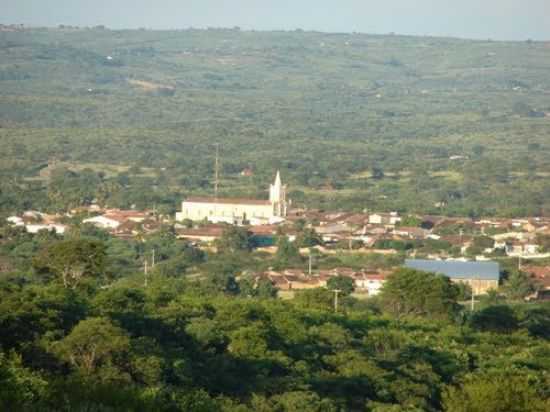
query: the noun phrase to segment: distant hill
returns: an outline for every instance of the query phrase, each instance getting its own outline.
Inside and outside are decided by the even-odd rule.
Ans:
[[[135,175],[135,180],[105,194],[107,201],[119,201],[125,185],[155,187],[155,200],[173,205],[187,193],[209,194],[211,190],[213,142],[222,143],[224,191],[259,195],[275,168],[282,168],[297,204],[344,209],[391,209],[456,214],[550,214],[550,76],[550,43],[471,41],[444,38],[298,32],[245,32],[237,30],[133,31],[64,28],[0,31],[0,175],[33,177],[37,166],[54,156],[64,161],[142,167],[158,171],[151,176]],[[47,186],[18,186],[14,196],[7,177],[0,195],[0,210],[23,207],[16,195],[31,192],[35,203],[51,208]],[[257,172],[253,179],[238,179],[238,173],[248,166]],[[117,177],[101,177],[104,187]]]

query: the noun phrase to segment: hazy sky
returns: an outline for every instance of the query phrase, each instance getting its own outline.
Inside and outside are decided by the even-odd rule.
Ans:
[[[550,0],[331,0],[100,0],[0,0],[0,22],[52,26],[63,24],[87,26],[102,24],[112,28],[130,28],[145,27],[162,29],[196,27],[226,27],[239,26],[244,29],[270,30],[275,29],[299,29],[335,32],[389,33],[448,36],[488,39],[527,39],[550,40]]]

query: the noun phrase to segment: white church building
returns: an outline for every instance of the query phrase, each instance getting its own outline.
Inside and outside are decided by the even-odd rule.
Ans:
[[[270,185],[270,191],[269,200],[241,199],[237,198],[195,197],[191,197],[182,202],[182,207],[181,212],[176,213],[176,221],[182,221],[188,219],[194,221],[198,221],[207,220],[213,223],[243,224],[245,221],[252,225],[271,224],[283,221],[287,214],[288,203],[286,198],[287,186],[282,184],[279,171],[278,170],[274,184]]]

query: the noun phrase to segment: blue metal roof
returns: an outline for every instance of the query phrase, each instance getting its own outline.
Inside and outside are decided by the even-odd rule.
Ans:
[[[500,265],[496,262],[475,262],[431,260],[409,259],[405,261],[405,267],[422,271],[438,273],[454,279],[470,279],[493,280],[499,280],[500,276]]]

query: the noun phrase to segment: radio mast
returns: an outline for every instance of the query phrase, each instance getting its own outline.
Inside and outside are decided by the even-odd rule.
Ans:
[[[215,196],[216,200],[218,198],[219,180],[219,143],[215,143],[216,148],[215,165],[215,177],[214,184]]]

